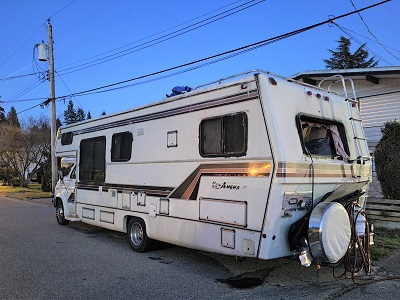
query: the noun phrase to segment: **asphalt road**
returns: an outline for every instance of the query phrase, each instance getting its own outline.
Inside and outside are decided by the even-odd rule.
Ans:
[[[353,299],[361,297],[365,299],[400,299],[400,281],[390,280],[361,286],[354,284],[352,280],[343,278],[335,279],[329,266],[317,271],[314,265],[306,269],[297,262],[286,259],[280,259],[269,261],[250,259],[240,262],[231,257],[201,252],[170,245],[161,245],[158,250],[146,253],[135,253],[129,248],[124,234],[86,225],[79,222],[63,226],[58,225],[55,219],[54,208],[44,203],[35,203],[7,198],[0,198],[0,299]]]

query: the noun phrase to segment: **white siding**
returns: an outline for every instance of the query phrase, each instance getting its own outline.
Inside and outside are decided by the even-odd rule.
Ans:
[[[395,120],[400,121],[400,79],[392,78],[385,79],[379,78],[379,84],[375,84],[367,81],[364,79],[353,79],[357,97],[360,101],[361,109],[360,107],[365,134],[367,138],[369,147],[372,148],[378,143],[382,135],[380,130],[384,125],[385,122]],[[343,96],[343,89],[340,84],[336,84],[330,88]],[[349,97],[354,97],[349,86],[347,86]]]

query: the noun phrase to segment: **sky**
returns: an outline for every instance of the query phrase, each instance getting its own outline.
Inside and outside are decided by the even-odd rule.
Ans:
[[[36,45],[43,41],[47,45],[47,26],[49,17],[53,29],[56,107],[57,117],[62,120],[69,100],[73,101],[75,109],[80,108],[97,118],[103,111],[110,114],[155,102],[164,99],[174,86],[187,86],[194,87],[249,70],[260,69],[284,76],[290,76],[302,71],[326,69],[323,60],[331,57],[328,49],[336,50],[341,35],[351,39],[353,53],[361,44],[366,43],[367,51],[379,61],[379,67],[400,66],[400,0],[394,0],[356,14],[334,20],[337,25],[326,24],[243,53],[233,52],[234,57],[218,56],[224,60],[211,59],[195,64],[190,63],[275,37],[334,18],[361,8],[380,2],[380,0],[311,0],[307,1],[289,0],[73,0],[1,0],[0,36],[2,40],[0,50],[0,105],[8,112],[13,105],[20,120],[39,116],[50,117],[50,107],[40,105],[49,95],[49,84],[44,75],[48,69],[48,62],[39,62]],[[95,89],[92,93],[78,94]],[[176,68],[187,63],[186,67]]]

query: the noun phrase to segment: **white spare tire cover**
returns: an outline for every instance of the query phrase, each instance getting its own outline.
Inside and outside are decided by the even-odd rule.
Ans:
[[[316,205],[311,214],[309,221],[308,236],[310,251],[315,260],[320,260],[323,262],[334,263],[338,262],[346,253],[351,237],[351,231],[349,217],[347,211],[340,203],[332,202],[323,202]]]

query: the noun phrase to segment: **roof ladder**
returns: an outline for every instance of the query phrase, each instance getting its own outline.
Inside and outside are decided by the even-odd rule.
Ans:
[[[330,90],[331,86],[337,82],[341,82],[342,84],[348,108],[349,120],[351,124],[355,143],[356,155],[356,160],[359,165],[360,163],[359,174],[357,177],[361,177],[362,171],[362,167],[366,161],[370,160],[371,158],[369,154],[368,149],[367,139],[365,138],[359,106],[359,101],[357,100],[353,80],[349,78],[345,78],[341,75],[335,75],[320,81],[318,87],[320,88],[323,81],[330,80],[338,77],[339,79],[335,80],[328,86],[328,90]],[[349,97],[346,86],[346,80],[350,82],[352,92],[354,99]],[[354,115],[354,110],[355,112],[356,115]],[[356,130],[358,126],[358,131]],[[363,148],[365,149],[363,152]]]

